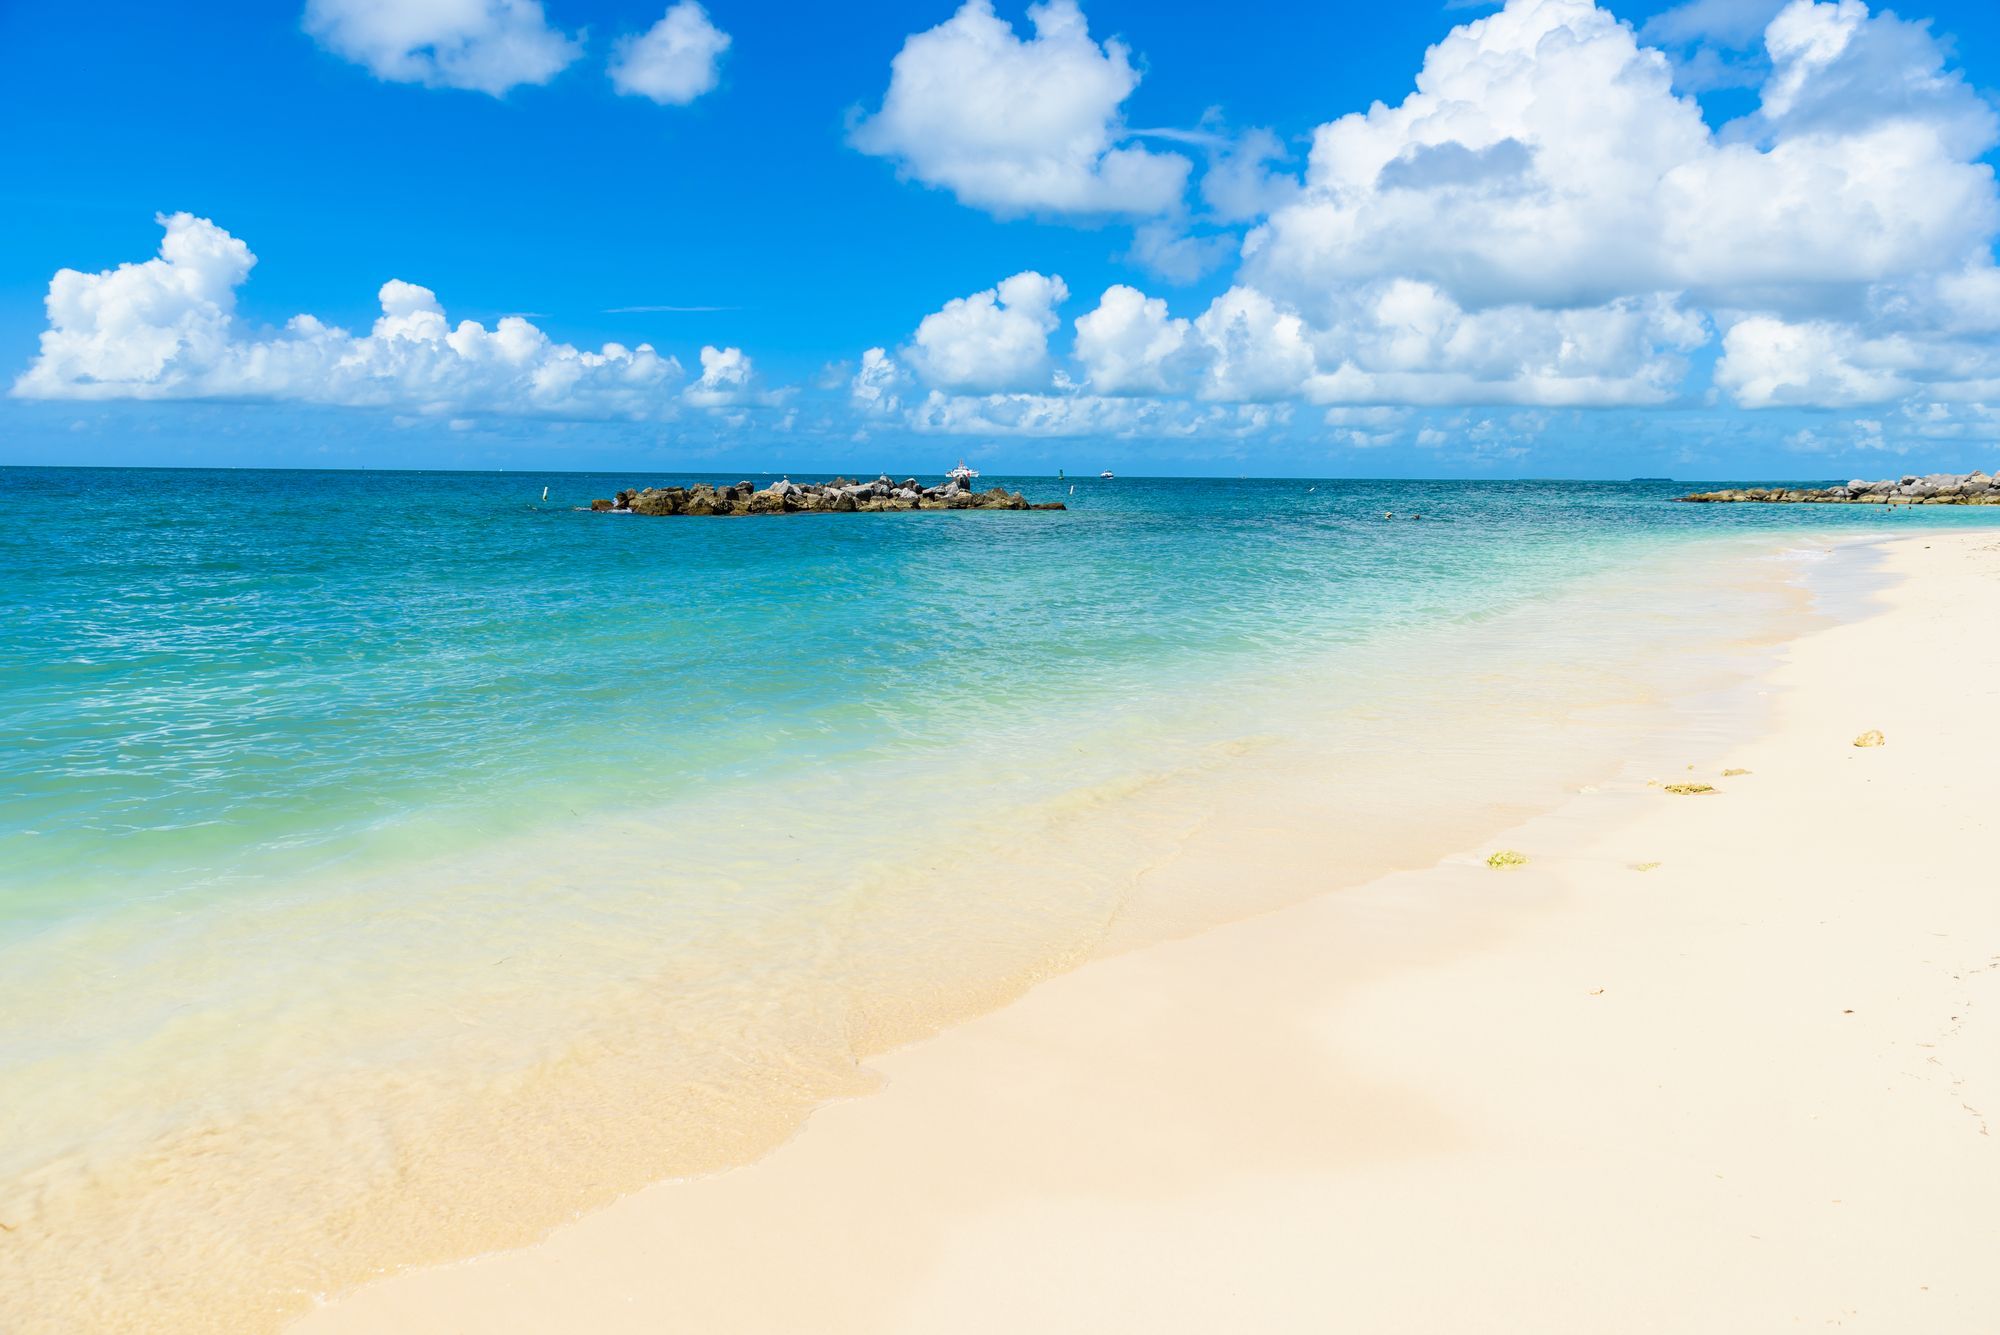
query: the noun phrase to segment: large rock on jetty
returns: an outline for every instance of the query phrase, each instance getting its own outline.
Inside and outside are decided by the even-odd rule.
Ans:
[[[1983,471],[1964,474],[1905,475],[1895,480],[1872,481],[1856,480],[1832,487],[1805,489],[1779,487],[1735,489],[1681,496],[1680,501],[1702,503],[1779,503],[2000,505],[2000,483]]]
[[[921,510],[1064,510],[1061,502],[1031,504],[1023,496],[996,486],[984,492],[973,491],[956,478],[934,487],[923,487],[914,478],[897,482],[884,475],[868,483],[839,478],[825,483],[795,483],[786,478],[760,491],[747,481],[721,486],[703,483],[688,487],[650,488],[622,491],[614,498],[593,500],[592,511],[660,515],[740,515],[806,512],[867,512]]]

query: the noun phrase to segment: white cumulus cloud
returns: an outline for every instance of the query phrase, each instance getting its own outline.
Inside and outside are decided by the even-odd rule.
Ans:
[[[1842,406],[1872,402],[1908,393],[1911,383],[1876,356],[1870,357],[1860,338],[1849,328],[1830,322],[1789,323],[1769,316],[1753,316],[1734,325],[1724,337],[1724,355],[1717,367],[1716,381],[1746,407],[1764,407],[1795,405]]]
[[[1159,393],[1192,395],[1201,399],[1234,402],[1272,401],[1301,394],[1315,371],[1316,361],[1303,320],[1254,289],[1235,287],[1218,297],[1194,320],[1169,316],[1166,303],[1123,284],[1108,288],[1095,309],[1077,319],[1074,354],[1090,389],[1103,394]]]
[[[1779,364],[1839,344],[1881,348],[1898,325],[1953,311],[1959,325],[1978,323],[2000,211],[1992,170],[1978,159],[1997,139],[1994,113],[1949,66],[1929,29],[1853,0],[1775,6],[1763,38],[1769,65],[1755,113],[1717,132],[1676,88],[1667,58],[1590,0],[1512,0],[1503,10],[1457,28],[1428,52],[1414,91],[1401,102],[1343,116],[1317,129],[1301,190],[1248,236],[1239,282],[1305,317],[1319,367],[1309,395],[1334,402],[1644,404],[1675,398],[1710,324],[1737,330],[1716,382],[1746,405],[1850,403],[1911,388],[1895,369],[1857,364],[1847,374]],[[1741,24],[1759,5],[1699,4],[1661,21],[1663,32]],[[1984,365],[1971,348],[1927,347],[1958,369]]]
[[[645,34],[622,39],[617,45],[608,73],[619,93],[646,97],[664,105],[686,105],[718,84],[720,61],[733,39],[714,25],[705,9],[695,0],[680,0]]]
[[[921,321],[905,356],[926,384],[953,391],[989,391],[1027,389],[1046,382],[1050,372],[1048,338],[1058,325],[1056,310],[1070,295],[1062,279],[1028,271],[1007,278],[995,288],[951,300]]]
[[[1141,80],[1126,47],[1118,41],[1094,42],[1076,0],[1043,0],[1027,10],[1034,35],[1024,39],[983,0],[967,0],[951,18],[936,27],[910,36],[892,62],[890,84],[878,111],[854,125],[850,140],[860,151],[890,159],[911,179],[950,190],[961,202],[1004,217],[1029,213],[1147,216],[1178,210],[1192,163],[1182,155],[1130,144],[1120,108]]]
[[[1296,394],[1315,368],[1316,360],[1303,319],[1254,288],[1235,286],[1217,298],[1193,323],[1210,357],[1198,392],[1202,398],[1232,401],[1270,401]]]
[[[1990,340],[1970,340],[1932,331],[1871,333],[1858,324],[1834,321],[1789,321],[1761,315],[1743,319],[1727,331],[1715,379],[1742,405],[1755,408],[1788,406],[1849,407],[1920,396],[1932,403],[2000,399],[2000,348]]]
[[[1502,11],[1457,29],[1429,52],[1415,91],[1401,103],[1341,117],[1317,130],[1302,195],[1250,238],[1248,274],[1259,285],[1308,309],[1327,307],[1349,285],[1393,276],[1428,282],[1469,307],[1511,302],[1570,307],[1657,291],[1692,291],[1717,304],[1807,306],[1926,268],[1987,243],[1998,217],[1990,169],[1972,160],[1992,138],[1992,115],[1959,79],[1901,61],[1896,76],[1858,98],[1843,92],[1838,118],[1825,106],[1827,86],[1849,89],[1855,67],[1880,71],[1884,47],[1903,51],[1921,29],[1846,0],[1839,6],[1795,0],[1770,25],[1774,70],[1765,92],[1764,141],[1719,139],[1692,100],[1676,95],[1664,55],[1638,45],[1630,28],[1586,0],[1514,0]]]
[[[303,27],[323,48],[365,67],[386,81],[473,90],[499,96],[517,85],[545,83],[581,55],[581,43],[549,25],[539,0],[307,0]]]
[[[1545,310],[1518,305],[1468,312],[1432,285],[1400,278],[1359,290],[1336,321],[1319,328],[1260,290],[1242,285],[1229,289],[1192,320],[1170,316],[1166,303],[1122,284],[1107,290],[1097,308],[1076,320],[1075,358],[1090,389],[1101,394],[1165,393],[1223,402],[1272,401],[1295,397],[1335,404],[1414,404],[1509,403],[1551,406],[1634,406],[1670,400],[1687,371],[1686,353],[1708,341],[1702,317],[1657,296],[1574,310]]]
[[[505,316],[491,329],[472,319],[452,325],[432,290],[393,278],[380,288],[381,315],[366,334],[354,334],[303,313],[276,330],[249,328],[236,314],[236,292],[257,261],[246,244],[209,220],[182,213],[158,218],[166,232],[157,257],[94,274],[65,269],[53,276],[46,301],[48,320],[38,355],[11,389],[17,397],[53,399],[257,398],[355,406],[392,406],[434,413],[462,411],[646,418],[672,411],[671,386],[683,376],[679,362],[645,345],[606,344],[594,352],[553,340],[525,318]]]
[[[1361,290],[1339,319],[1313,335],[1321,370],[1306,387],[1309,397],[1321,402],[1430,405],[1493,404],[1581,407],[1639,406],[1663,403],[1675,398],[1688,370],[1687,354],[1709,341],[1706,320],[1663,295],[1617,299],[1604,305],[1552,310],[1519,303],[1468,311],[1433,284],[1396,278]]]
[[[1076,320],[1074,354],[1092,389],[1102,394],[1183,393],[1198,370],[1200,359],[1193,342],[1190,321],[1169,316],[1166,302],[1123,284],[1106,289],[1097,307]]]
[[[738,409],[756,406],[773,406],[781,403],[791,394],[788,389],[769,390],[763,387],[756,373],[752,359],[739,348],[705,345],[699,351],[701,374],[683,393],[682,398],[692,406],[709,409]]]
[[[902,404],[899,391],[904,379],[902,369],[883,347],[865,349],[857,370],[850,383],[850,397],[855,408],[869,415],[889,415],[900,411]]]

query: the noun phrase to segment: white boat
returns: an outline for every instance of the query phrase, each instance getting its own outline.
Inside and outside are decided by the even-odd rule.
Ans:
[[[1104,480],[1112,480],[1115,474],[1109,469],[1100,472],[1100,478]]]
[[[968,482],[979,477],[979,471],[969,468],[962,458],[956,467],[948,471],[945,476],[949,480],[954,479],[963,482]]]

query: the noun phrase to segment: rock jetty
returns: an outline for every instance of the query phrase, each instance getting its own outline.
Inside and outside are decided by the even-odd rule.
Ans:
[[[979,493],[955,478],[935,487],[923,487],[915,478],[894,482],[885,474],[868,483],[839,478],[825,483],[795,483],[786,478],[760,491],[747,481],[720,486],[703,483],[690,487],[646,488],[619,492],[615,498],[592,500],[592,511],[652,515],[730,516],[803,512],[869,512],[923,510],[1065,510],[1063,502],[1030,503],[1021,495],[997,486]]]
[[[2000,483],[1983,471],[1964,474],[1903,475],[1900,479],[1876,481],[1852,480],[1844,485],[1807,489],[1777,487],[1733,489],[1681,496],[1680,501],[1699,503],[1762,503],[2000,505]]]

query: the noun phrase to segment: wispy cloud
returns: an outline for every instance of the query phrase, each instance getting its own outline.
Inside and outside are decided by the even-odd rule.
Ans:
[[[1130,128],[1126,133],[1133,138],[1153,138],[1192,145],[1219,148],[1227,145],[1230,141],[1227,135],[1205,130],[1192,130],[1167,127]]]

